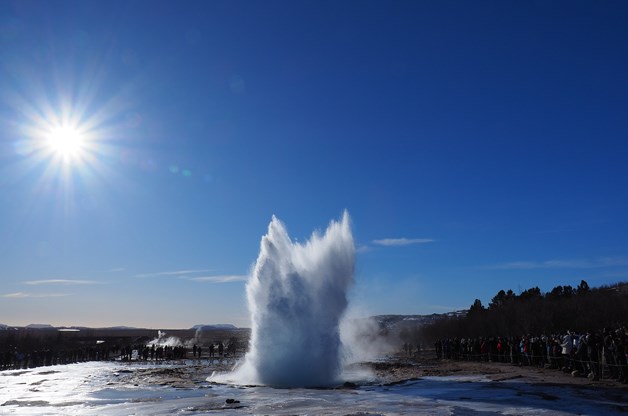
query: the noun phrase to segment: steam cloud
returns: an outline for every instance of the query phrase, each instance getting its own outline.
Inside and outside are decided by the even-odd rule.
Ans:
[[[163,331],[159,330],[157,338],[152,340],[147,343],[148,346],[163,346],[176,347],[184,345],[178,337],[174,336],[169,336]]]

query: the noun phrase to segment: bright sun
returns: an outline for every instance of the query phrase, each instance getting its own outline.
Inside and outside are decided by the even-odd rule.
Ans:
[[[52,151],[66,160],[75,158],[80,156],[85,144],[84,136],[81,133],[76,127],[64,125],[52,129],[47,136],[47,142]]]

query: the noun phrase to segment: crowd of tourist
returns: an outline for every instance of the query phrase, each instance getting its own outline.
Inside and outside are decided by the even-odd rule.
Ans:
[[[191,349],[181,345],[174,346],[153,344],[132,344],[121,347],[100,345],[80,348],[64,349],[59,350],[48,348],[34,349],[23,351],[9,345],[0,352],[0,370],[21,369],[67,364],[91,361],[106,361],[110,360],[131,361],[166,361],[193,358],[199,359],[203,358],[222,357],[235,352],[234,348],[229,345],[226,349],[221,341],[204,348],[200,345],[194,345]]]
[[[45,366],[57,365],[91,361],[109,360],[116,352],[114,349],[106,347],[89,347],[68,349],[59,351],[47,348],[24,351],[10,346],[0,353],[0,370],[31,368]]]
[[[509,337],[449,338],[439,340],[434,344],[437,358],[442,359],[485,361],[499,362],[556,369],[568,372],[575,376],[586,376],[594,380],[602,378],[613,379],[623,383],[628,383],[628,356],[627,331],[625,327],[613,329],[606,328],[601,331],[589,331],[585,333],[577,333],[573,331],[567,331],[563,334]]]

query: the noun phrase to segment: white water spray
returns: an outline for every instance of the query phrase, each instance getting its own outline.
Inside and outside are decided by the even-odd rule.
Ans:
[[[249,351],[242,366],[236,371],[236,377],[240,383],[252,383],[283,387],[302,387],[328,386],[338,382],[342,370],[339,327],[340,320],[347,306],[347,291],[353,280],[355,250],[348,213],[344,212],[341,222],[332,221],[323,236],[315,232],[305,244],[292,243],[284,225],[274,216],[265,235],[262,239],[260,253],[247,285],[247,296],[253,324]]]

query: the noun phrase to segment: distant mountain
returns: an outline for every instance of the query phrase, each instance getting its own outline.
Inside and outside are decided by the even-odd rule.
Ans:
[[[123,326],[112,326],[114,327],[110,327],[98,328],[101,329],[118,330],[130,330],[139,329],[135,327]]]
[[[197,330],[199,329],[203,331],[216,330],[223,330],[238,329],[237,327],[231,324],[215,324],[209,325],[203,324],[199,324],[194,326],[190,329]]]
[[[8,329],[8,325],[2,324],[0,324],[0,330],[6,330]]]
[[[32,329],[54,329],[54,327],[52,325],[48,324],[30,324],[25,327],[25,328]]]
[[[419,327],[433,322],[438,319],[445,317],[461,317],[466,316],[468,310],[463,310],[459,311],[455,311],[441,314],[419,315],[376,315],[371,318],[376,321],[381,329],[396,331],[404,329],[409,329]]]

